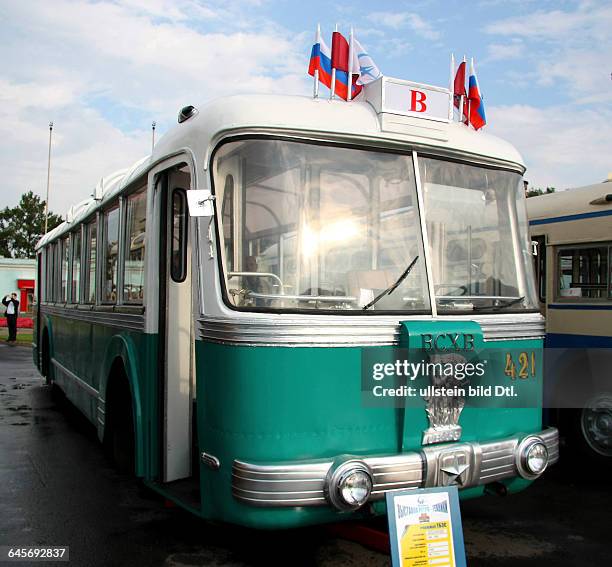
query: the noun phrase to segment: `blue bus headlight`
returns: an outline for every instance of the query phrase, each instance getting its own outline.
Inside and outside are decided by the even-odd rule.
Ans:
[[[519,445],[517,451],[517,467],[522,477],[529,479],[533,479],[541,475],[547,467],[549,460],[548,450],[542,439],[536,436],[524,438]]]
[[[371,471],[367,465],[361,461],[355,460],[350,460],[333,465],[328,473],[326,481],[326,494],[329,502],[335,507],[340,510],[356,510],[366,503],[372,491],[373,484]]]

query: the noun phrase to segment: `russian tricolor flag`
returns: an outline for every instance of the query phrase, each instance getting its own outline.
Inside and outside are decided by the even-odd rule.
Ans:
[[[351,71],[349,74],[349,63],[350,49],[349,44],[346,39],[340,32],[334,31],[332,37],[332,68],[335,69],[335,88],[333,92],[345,100],[348,100],[348,85],[351,84],[351,99],[358,95],[362,91],[362,86],[355,83],[359,77],[359,73],[355,74],[351,73],[354,67],[359,72],[359,64],[357,60],[357,56],[353,54],[354,61],[351,64]]]
[[[332,71],[331,52],[329,48],[325,43],[321,37],[319,28],[317,28],[317,34],[315,43],[312,47],[308,72],[311,76],[315,77],[315,71],[318,71],[318,77],[319,81],[329,88],[331,89],[332,79],[331,81]]]
[[[481,96],[475,71],[473,59],[472,58],[470,68],[470,73],[468,85],[469,117],[470,122],[476,131],[481,128],[486,124],[486,122],[484,103]]]

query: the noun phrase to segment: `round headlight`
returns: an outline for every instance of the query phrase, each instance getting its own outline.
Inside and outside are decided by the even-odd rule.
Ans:
[[[533,474],[539,475],[544,471],[548,463],[548,450],[544,444],[536,442],[529,446],[526,452],[525,463],[528,470]]]
[[[333,506],[341,510],[354,510],[359,508],[366,503],[371,493],[373,485],[372,476],[369,468],[364,462],[356,461],[346,461],[336,466],[332,466],[327,477],[326,488],[326,492],[328,499]]]
[[[521,476],[528,479],[532,479],[536,478],[542,474],[548,465],[549,457],[547,448],[541,438],[534,436],[525,438],[519,445],[517,452],[517,467]]]

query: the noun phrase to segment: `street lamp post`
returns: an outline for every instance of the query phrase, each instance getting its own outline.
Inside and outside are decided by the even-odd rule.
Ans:
[[[45,207],[45,211],[44,234],[48,233],[47,232],[48,220],[48,211],[50,179],[51,150],[52,144],[52,138],[53,124],[52,120],[49,124],[49,134],[48,157],[47,182],[46,194]]]
[[[154,120],[151,125],[152,131],[152,148],[151,152],[153,153],[155,142],[155,137],[156,123]]]

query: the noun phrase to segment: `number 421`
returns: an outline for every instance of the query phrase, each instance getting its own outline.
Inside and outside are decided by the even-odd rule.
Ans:
[[[535,377],[536,373],[536,367],[535,352],[526,353],[528,352],[521,352],[518,356],[518,372],[517,367],[512,357],[511,353],[506,353],[505,374],[513,380],[517,378],[524,379],[531,377]]]

